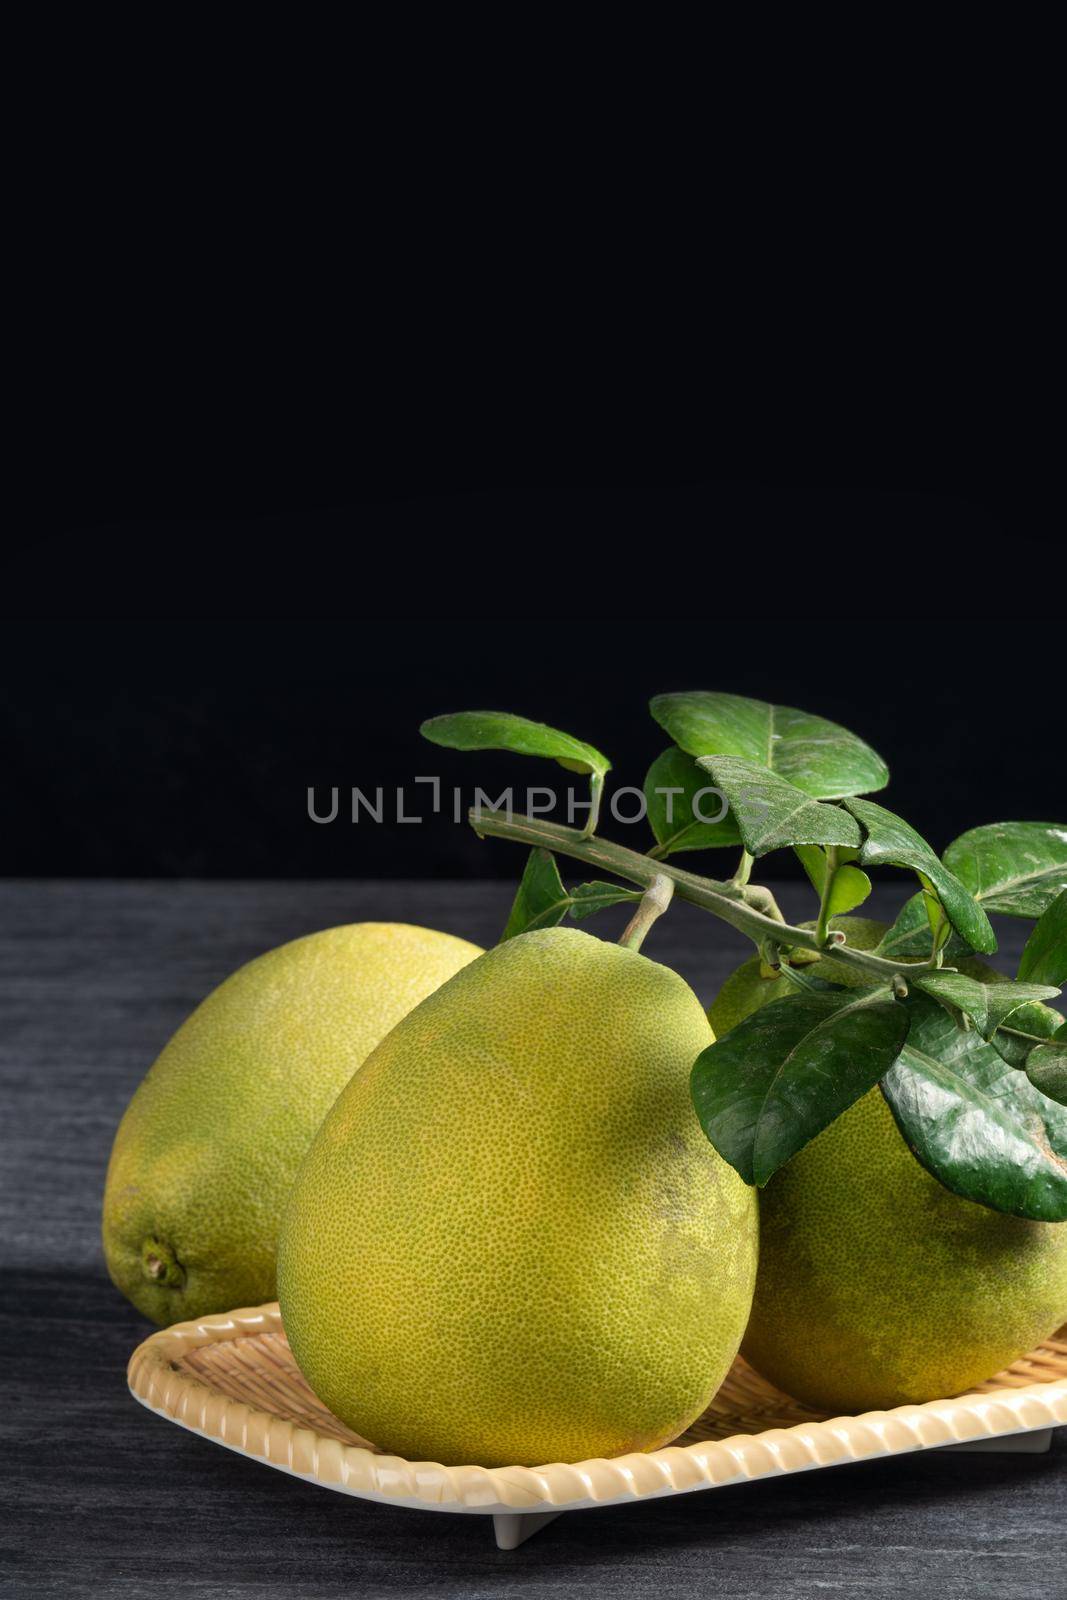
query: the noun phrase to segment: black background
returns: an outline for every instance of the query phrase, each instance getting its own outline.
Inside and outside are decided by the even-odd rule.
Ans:
[[[93,74],[70,32],[51,50],[16,176],[25,203],[11,316],[16,342],[0,639],[0,871],[12,874],[342,875],[513,871],[510,846],[478,846],[458,827],[316,828],[305,815],[308,784],[396,784],[436,763],[447,781],[543,781],[540,763],[440,754],[418,743],[417,722],[439,709],[495,704],[554,722],[602,746],[631,783],[664,743],[644,711],[649,693],[700,685],[757,694],[833,716],[867,737],[891,762],[890,800],[941,846],[965,825],[996,816],[1062,816],[1062,450],[1052,357],[1044,109],[1028,58],[1017,154],[1002,100],[990,116],[985,69],[950,74],[969,104],[948,108],[929,39],[921,52],[937,91],[914,94],[902,124],[896,77],[883,108],[864,72],[823,104],[803,86],[800,119],[765,128],[745,92],[738,122],[717,93],[671,89],[661,141],[628,72],[594,71],[611,109],[593,113],[581,55],[572,104],[519,99],[510,69],[480,81],[469,108],[431,47],[424,63],[449,103],[436,117],[413,84],[419,55],[405,44],[400,94],[384,57],[365,56],[386,94],[383,120],[366,89],[325,92],[318,40],[307,123],[295,111],[296,72],[240,70],[244,109],[219,40],[169,96],[161,66],[132,71],[121,49]]]
[[[481,23],[468,68],[409,22],[396,52],[286,36],[280,51],[169,23],[164,48],[123,22],[112,40],[94,12],[82,40],[66,21],[17,61],[26,101],[12,149],[9,323],[26,359],[11,375],[0,632],[0,872],[17,874],[514,872],[521,852],[453,828],[314,828],[303,811],[306,784],[403,781],[435,760],[449,780],[542,781],[541,763],[433,752],[414,732],[422,716],[450,706],[495,703],[556,721],[603,746],[630,781],[662,744],[643,707],[656,689],[705,685],[773,696],[842,719],[882,749],[894,772],[887,798],[941,846],[965,825],[999,815],[1063,817],[1062,430],[1055,355],[1052,134],[1034,41],[997,38],[987,57],[900,29],[884,92],[863,40],[820,72],[772,48],[726,45],[684,81],[685,50],[641,37],[632,62],[542,28],[487,60]],[[344,1506],[268,1472],[252,1491],[243,1462],[153,1421],[125,1399],[121,1365],[143,1329],[103,1281],[95,1246],[100,1164],[124,1097],[193,1000],[255,950],[353,911],[351,896],[325,884],[143,893],[117,884],[8,891],[13,1064],[27,1117],[5,1370],[15,1386],[4,1419],[32,1418],[33,1439],[4,1454],[14,1473],[13,1549],[22,1586],[202,1591],[205,1583],[382,1591],[633,1589],[693,1595],[717,1584],[791,1595],[882,1581],[888,1560],[900,1591],[1020,1593],[1055,1583],[1057,1456],[938,1456],[737,1490],[710,1509],[695,1495],[565,1523],[514,1556],[473,1553],[471,1521]],[[54,1443],[74,1431],[93,1470],[60,1480]],[[388,890],[440,926],[415,883]]]
[[[798,705],[854,728],[888,759],[893,777],[885,798],[939,847],[980,821],[1063,816],[1062,551],[1032,500],[991,480],[924,490],[751,478],[682,483],[451,485],[435,493],[398,495],[383,481],[334,505],[290,506],[299,482],[279,494],[283,510],[266,516],[264,485],[243,505],[208,481],[207,516],[191,516],[157,484],[164,517],[140,514],[137,475],[120,492],[73,493],[59,515],[41,521],[19,553],[16,584],[28,614],[4,628],[1,738],[5,757],[0,872],[16,876],[372,877],[515,874],[519,847],[478,841],[444,815],[407,827],[392,822],[395,786],[438,773],[446,789],[556,783],[555,765],[496,753],[461,755],[424,744],[416,729],[426,715],[463,708],[511,709],[588,738],[615,762],[609,784],[640,784],[649,761],[669,742],[646,713],[652,693],[710,687]],[[385,790],[385,825],[345,818],[351,786]],[[308,820],[307,789],[314,784],[321,809],[337,784],[341,816],[327,827]],[[644,830],[608,823],[608,832],[639,845]],[[407,810],[426,812],[426,789],[413,788]]]

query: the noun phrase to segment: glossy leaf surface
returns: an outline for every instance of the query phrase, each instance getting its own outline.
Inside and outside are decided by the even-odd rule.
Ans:
[[[1018,975],[1020,979],[1030,982],[1054,984],[1059,987],[1067,983],[1067,889],[1049,904],[1032,931],[1021,958]]]
[[[1062,1105],[1067,1105],[1067,1028],[1063,1028],[1053,1042],[1039,1046],[1029,1056],[1026,1069],[1029,1080],[1040,1093]]]
[[[1006,822],[980,826],[960,836],[945,850],[944,863],[988,911],[1019,917],[1039,917],[1067,886],[1067,824],[1024,822]]]
[[[1014,1067],[1024,1071],[1034,1049],[1055,1037],[1065,1021],[1061,1012],[1043,1003],[1026,1004],[1015,1010],[993,1036],[991,1042],[1005,1061]]]
[[[692,1099],[703,1129],[714,1146],[748,1184],[763,1185],[785,1162],[873,1086],[897,1057],[908,1028],[906,1008],[892,1000],[885,986],[859,991],[819,984],[819,992],[793,994],[763,1006],[698,1056],[691,1078]]]
[[[721,755],[737,757],[771,769],[814,798],[829,799],[879,790],[888,782],[888,768],[877,753],[861,739],[839,725],[797,709],[730,694],[696,691],[655,696],[649,705],[653,716],[682,750],[692,756]]]
[[[1014,1071],[975,1030],[963,1032],[941,1005],[919,995],[906,1006],[912,1017],[907,1043],[882,1082],[882,1089],[903,1137],[922,1165],[949,1191],[989,1208],[1036,1220],[1053,1221],[1067,1220],[1067,1110],[1040,1094],[1022,1073]]]
[[[987,916],[968,890],[940,860],[927,842],[903,818],[873,802],[852,798],[844,802],[848,810],[862,823],[867,836],[859,858],[864,865],[894,865],[915,870],[926,885],[934,889],[952,925],[973,950],[986,953],[996,950],[996,938]]]
[[[953,1005],[966,1014],[986,1040],[1023,1005],[1053,999],[1059,992],[1058,987],[1025,983],[986,983],[962,974],[937,971],[909,980],[914,986],[939,1001]]]
[[[781,776],[750,761],[728,756],[701,757],[696,764],[707,772],[728,801],[746,849],[756,858],[780,847],[801,844],[834,844],[858,847],[863,838],[856,820],[841,808],[812,799]]]

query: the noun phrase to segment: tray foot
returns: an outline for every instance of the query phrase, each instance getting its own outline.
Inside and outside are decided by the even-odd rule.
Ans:
[[[1046,1453],[1051,1449],[1052,1427],[1016,1434],[975,1440],[944,1447],[944,1451],[952,1451],[961,1453]]]
[[[502,1550],[511,1550],[516,1548],[538,1531],[546,1526],[563,1513],[557,1511],[548,1512],[498,1513],[493,1515],[494,1530],[497,1547]]]

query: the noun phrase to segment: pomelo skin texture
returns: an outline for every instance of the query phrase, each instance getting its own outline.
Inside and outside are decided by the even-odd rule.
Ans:
[[[1004,1215],[953,1195],[922,1169],[907,1148],[880,1090],[874,1089],[793,1158],[760,1193],[761,1252],[756,1294],[742,1353],[765,1377],[794,1397],[829,1413],[852,1413],[949,1396],[987,1378],[1049,1336],[1067,1319],[1067,1224],[1041,1223]],[[728,979],[708,1015],[720,1036],[759,1006],[788,992],[787,979],[761,980],[754,959]],[[862,918],[837,921],[859,947],[872,948],[885,929]],[[857,977],[838,963],[822,962],[805,970],[851,984]],[[960,962],[970,975],[996,982],[999,976],[979,962]]]
[[[688,1083],[693,1061],[713,1039],[698,1000],[673,970],[573,929],[522,934],[481,957],[425,1001],[381,1044],[338,1100],[309,1151],[286,1209],[279,1249],[279,1291],[285,1328],[298,1363],[318,1396],[357,1432],[394,1453],[451,1464],[541,1464],[657,1447],[679,1434],[706,1406],[733,1362],[749,1311],[757,1257],[757,1198],[705,1140],[691,1105]]]
[[[242,967],[203,1001],[171,1039],[134,1095],[119,1128],[112,1151],[104,1196],[103,1241],[109,1272],[117,1287],[150,1319],[163,1324],[272,1300],[276,1293],[276,1242],[282,1206],[302,1157],[335,1096],[393,1025],[445,980],[481,953],[476,946],[442,933],[402,924],[364,923],[330,929],[284,944]]]

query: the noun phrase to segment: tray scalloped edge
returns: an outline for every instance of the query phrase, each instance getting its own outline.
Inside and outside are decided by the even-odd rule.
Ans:
[[[801,1424],[604,1459],[530,1467],[445,1466],[439,1463],[411,1461],[333,1438],[221,1393],[178,1362],[204,1346],[282,1329],[276,1303],[173,1326],[152,1335],[134,1351],[127,1370],[131,1393],[146,1407],[200,1435],[264,1463],[342,1493],[421,1509],[489,1514],[559,1512],[704,1489],[926,1449],[991,1440],[1067,1424],[1067,1355],[1062,1379]]]

